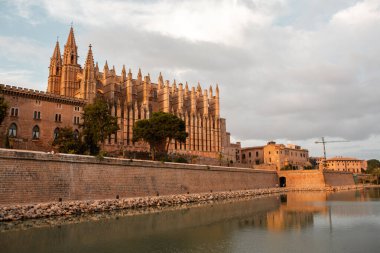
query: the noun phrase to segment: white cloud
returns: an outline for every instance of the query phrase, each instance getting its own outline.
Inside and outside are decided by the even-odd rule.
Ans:
[[[306,2],[297,0],[279,0],[191,1],[157,0],[133,1],[104,1],[82,0],[54,1],[40,0],[31,4],[45,10],[47,19],[69,24],[72,20],[80,32],[76,33],[81,59],[85,58],[88,43],[93,43],[94,58],[102,64],[107,58],[110,65],[115,64],[118,72],[123,64],[135,71],[140,66],[145,74],[150,73],[154,81],[161,70],[165,78],[182,82],[189,81],[193,86],[199,80],[204,87],[219,82],[221,90],[221,107],[223,116],[227,118],[228,128],[236,140],[246,140],[247,145],[254,140],[291,140],[307,146],[318,136],[327,136],[351,140],[353,144],[349,150],[337,145],[336,153],[355,154],[355,149],[366,157],[375,156],[379,159],[380,113],[380,101],[378,97],[380,93],[380,37],[378,30],[380,23],[379,0],[356,1],[352,0],[311,0]],[[18,59],[23,63],[23,47],[28,41],[18,44],[17,40],[2,43],[0,37],[0,55],[7,55],[7,59]],[[47,64],[54,45],[44,54],[35,42],[35,52],[26,53],[28,59],[39,55],[45,57],[39,61]],[[33,20],[33,8],[25,8],[26,16]],[[17,50],[10,47],[10,43],[15,43]]]
[[[349,25],[366,25],[374,22],[378,23],[380,20],[380,2],[377,0],[366,0],[361,2],[360,2],[349,8],[343,10],[337,13],[333,16],[332,21],[334,23]]]

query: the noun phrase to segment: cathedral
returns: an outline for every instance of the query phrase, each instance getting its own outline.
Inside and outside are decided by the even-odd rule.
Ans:
[[[106,151],[148,151],[149,147],[144,143],[140,142],[136,143],[132,142],[134,122],[141,119],[148,119],[153,112],[161,111],[173,114],[184,120],[188,136],[185,143],[178,143],[174,141],[170,144],[169,152],[218,159],[229,144],[229,135],[226,131],[225,120],[220,118],[219,91],[218,85],[203,90],[199,82],[196,87],[190,87],[187,82],[177,84],[175,80],[171,82],[164,79],[160,72],[156,82],[152,81],[150,75],[143,76],[140,69],[134,78],[132,72],[123,66],[121,73],[117,74],[114,67],[110,68],[106,62],[101,72],[97,63],[95,63],[91,45],[89,45],[86,61],[82,67],[78,62],[78,50],[72,26],[61,56],[60,42],[57,41],[50,61],[47,92],[36,91],[3,85],[1,91],[10,102],[10,113],[3,123],[4,130],[13,141],[13,145],[17,148],[30,148],[40,150],[50,149],[59,127],[70,126],[79,131],[80,119],[80,113],[85,105],[92,102],[96,96],[103,96],[110,105],[110,113],[118,119],[119,130],[106,141],[105,147]],[[38,136],[33,132],[33,128],[38,129]],[[11,133],[10,128],[16,130]],[[23,101],[27,98],[31,101]]]

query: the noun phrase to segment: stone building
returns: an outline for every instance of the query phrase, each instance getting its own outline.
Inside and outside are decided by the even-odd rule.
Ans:
[[[360,173],[367,170],[367,161],[365,160],[361,160],[356,158],[348,157],[343,157],[339,156],[341,157],[335,157],[326,159],[326,169],[328,170],[339,171],[343,171],[355,173]],[[322,171],[323,167],[323,157],[320,163],[319,161],[319,166]]]
[[[285,146],[284,144],[277,144],[273,141],[267,143],[267,145],[263,146],[249,147],[241,149],[241,163],[248,165],[251,167],[265,169],[279,170],[284,167],[289,165],[294,169],[302,169],[310,164],[308,160],[308,150],[303,149],[299,146],[293,144],[289,144]]]
[[[173,141],[170,145],[169,151],[203,157],[218,158],[223,150],[222,145],[222,138],[227,138],[225,127],[221,130],[220,105],[219,90],[218,85],[203,90],[199,82],[196,87],[189,87],[187,81],[185,84],[166,81],[160,73],[156,83],[152,81],[149,74],[143,77],[140,68],[136,77],[123,66],[120,75],[116,73],[115,67],[109,68],[107,60],[101,72],[98,63],[94,63],[93,52],[90,44],[83,68],[78,62],[78,50],[72,26],[61,57],[59,41],[57,41],[50,61],[47,92],[43,92],[7,86],[3,85],[2,91],[11,108],[8,116],[2,125],[2,132],[7,133],[14,143],[19,143],[18,148],[33,149],[46,150],[51,148],[51,143],[54,138],[55,132],[59,127],[70,126],[77,130],[80,114],[85,105],[92,102],[96,96],[102,96],[108,101],[111,114],[117,117],[120,130],[109,138],[104,148],[109,151],[121,150],[138,151],[148,151],[148,146],[144,143],[132,143],[132,129],[133,125],[137,120],[150,118],[153,112],[161,111],[174,114],[185,121],[188,137],[185,143],[181,144]],[[34,135],[33,126],[39,127],[39,136]],[[16,117],[14,109],[18,112]],[[33,144],[39,142],[38,146]]]
[[[47,151],[51,151],[54,138],[61,127],[70,126],[79,134],[79,125],[85,101],[81,99],[67,97],[35,90],[6,85],[0,85],[0,91],[4,97],[9,106],[9,110],[1,126],[1,145],[19,149],[23,149]]]

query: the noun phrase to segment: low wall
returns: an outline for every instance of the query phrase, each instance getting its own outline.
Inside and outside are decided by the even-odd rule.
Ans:
[[[320,171],[316,170],[290,170],[288,171],[278,171],[278,177],[285,177],[286,179],[286,187],[293,188],[321,188],[325,187],[325,181],[323,175]]]
[[[328,172],[322,172],[318,170],[295,170],[291,171],[278,171],[278,177],[286,177],[286,187],[293,188],[322,188],[331,186],[333,187],[338,186],[355,185],[353,174],[349,172],[338,172],[334,171]]]
[[[75,200],[110,199],[118,197],[122,198],[131,197],[178,194],[226,191],[275,187],[278,182],[277,172],[271,171],[261,171],[249,169],[183,164],[167,163],[121,159],[106,158],[102,160],[88,156],[78,156],[62,154],[51,154],[39,152],[0,149],[0,205],[27,203],[37,203],[64,200],[62,201]]]
[[[355,184],[353,174],[349,172],[338,172],[334,171],[336,172],[323,172],[325,180],[326,186],[338,186],[349,185],[353,185]]]

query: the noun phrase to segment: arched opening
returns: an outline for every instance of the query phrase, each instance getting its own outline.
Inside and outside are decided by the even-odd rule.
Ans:
[[[279,179],[279,183],[280,187],[286,187],[286,177],[280,177]]]
[[[56,129],[55,127],[54,134],[54,140],[56,140],[57,139],[59,135],[59,130],[61,130],[57,127]]]
[[[8,136],[11,137],[16,137],[17,135],[17,125],[14,123],[12,123],[9,128],[8,132]]]
[[[79,137],[79,133],[78,129],[76,129],[73,134],[75,139],[78,139]]]
[[[40,135],[40,129],[37,125],[33,127],[32,134],[32,139],[39,139]]]

